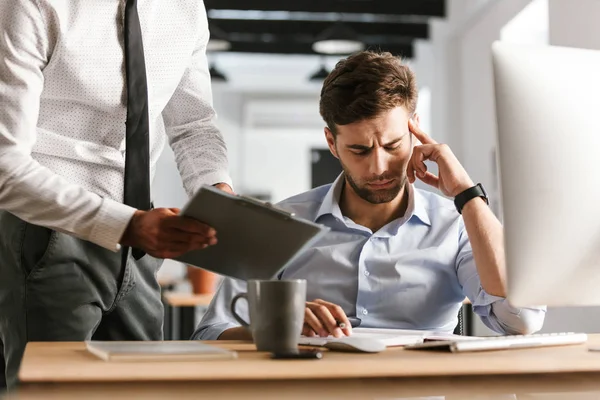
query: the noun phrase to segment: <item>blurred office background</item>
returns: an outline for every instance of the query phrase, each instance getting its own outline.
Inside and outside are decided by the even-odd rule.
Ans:
[[[332,180],[338,174],[339,166],[328,153],[318,110],[319,93],[324,76],[349,49],[368,48],[386,50],[404,58],[415,69],[420,87],[418,109],[424,130],[437,140],[449,144],[475,181],[484,183],[488,189],[494,211],[502,219],[495,156],[495,117],[490,46],[494,40],[600,49],[600,0],[310,0],[296,1],[258,0],[205,0],[211,29],[208,58],[211,67],[214,106],[218,114],[218,124],[228,143],[231,175],[237,192],[275,202]],[[165,148],[153,186],[153,196],[157,206],[180,207],[187,201],[170,148]],[[559,308],[548,310],[544,332],[563,331],[600,332],[600,308]],[[164,279],[185,278],[186,267],[168,260],[160,273]],[[478,335],[492,334],[475,318],[474,333]]]

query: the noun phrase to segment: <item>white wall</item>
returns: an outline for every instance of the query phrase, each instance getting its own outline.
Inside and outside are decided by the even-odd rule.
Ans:
[[[574,47],[592,49],[600,49],[600,1],[596,0],[576,0],[572,1],[556,0],[549,0],[550,44],[560,46]]]

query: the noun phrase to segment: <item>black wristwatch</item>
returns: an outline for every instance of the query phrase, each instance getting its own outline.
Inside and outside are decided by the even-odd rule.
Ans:
[[[462,214],[462,209],[466,203],[474,198],[480,197],[484,199],[485,203],[489,205],[489,200],[486,192],[482,184],[478,182],[478,184],[460,193],[455,197],[454,202],[456,208],[458,212]]]

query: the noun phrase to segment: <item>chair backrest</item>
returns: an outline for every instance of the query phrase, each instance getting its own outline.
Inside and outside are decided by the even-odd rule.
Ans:
[[[464,321],[463,314],[463,308],[465,307],[461,307],[458,314],[458,322],[456,327],[453,333],[459,335],[464,335],[465,333]]]

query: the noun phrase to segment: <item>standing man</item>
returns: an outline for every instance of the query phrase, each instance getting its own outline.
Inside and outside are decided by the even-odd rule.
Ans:
[[[116,0],[101,1],[1,0],[0,11],[0,386],[6,373],[8,388],[14,385],[23,350],[28,341],[103,340],[161,340],[163,314],[156,274],[162,259],[217,243],[215,230],[195,221],[179,217],[177,209],[151,209],[150,181],[167,138],[173,150],[187,193],[191,195],[203,184],[211,184],[231,192],[225,142],[215,126],[205,48],[209,37],[206,12],[202,1]]]

